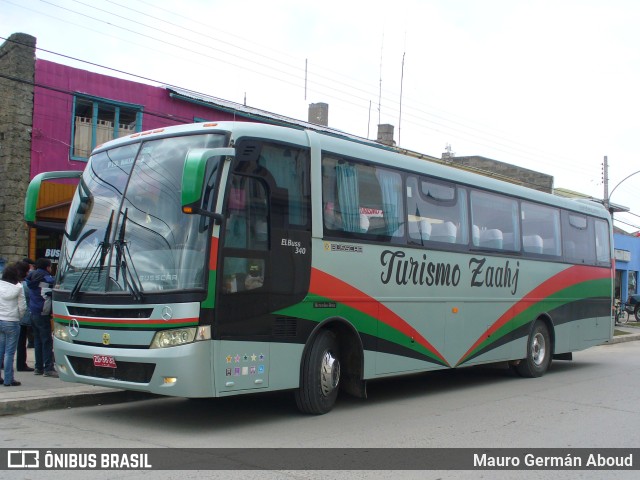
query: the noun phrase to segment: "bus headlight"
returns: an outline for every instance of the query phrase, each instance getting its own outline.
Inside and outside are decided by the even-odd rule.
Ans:
[[[69,334],[68,326],[62,324],[54,321],[53,328],[53,333],[54,337],[61,341],[68,342],[72,342],[71,338]]]
[[[211,330],[210,326],[198,326],[200,327],[195,327],[160,331],[155,334],[150,346],[150,348],[164,348],[178,346],[194,342],[195,341],[209,340],[211,337]]]

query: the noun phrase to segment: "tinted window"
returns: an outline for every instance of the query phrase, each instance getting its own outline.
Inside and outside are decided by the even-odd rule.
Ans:
[[[323,219],[326,232],[342,234],[356,234],[376,237],[380,236],[385,237],[404,238],[404,216],[402,178],[400,174],[384,168],[361,164],[327,156],[323,160]]]
[[[309,158],[307,150],[296,149],[278,145],[271,145],[265,144],[262,149],[258,161],[258,166],[264,168],[272,177],[277,188],[270,193],[274,198],[275,203],[281,206],[285,217],[284,222],[290,226],[304,226],[308,224],[308,200],[310,195],[309,168]]]
[[[524,252],[529,253],[557,256],[561,255],[560,240],[560,213],[558,209],[542,205],[534,204],[522,201],[521,208],[522,242]]]
[[[520,251],[520,235],[518,225],[518,204],[516,200],[499,195],[476,191],[471,191],[472,237],[473,245],[482,248],[516,251]]]
[[[608,266],[611,265],[609,228],[608,224],[605,220],[596,219],[594,223],[595,227],[596,241],[596,254],[597,262]]]
[[[407,180],[407,215],[408,235],[410,243],[423,244],[427,242],[439,242],[457,244],[468,244],[468,239],[466,190],[452,184],[418,177],[410,176]]]
[[[563,249],[564,256],[567,261],[580,264],[595,264],[596,260],[595,237],[593,222],[588,219],[585,215],[563,211],[562,214],[562,227]]]

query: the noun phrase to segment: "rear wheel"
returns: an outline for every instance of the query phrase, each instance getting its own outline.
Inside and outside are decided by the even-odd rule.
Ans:
[[[621,309],[617,316],[617,323],[620,324],[624,324],[628,323],[629,319],[629,315],[628,312],[623,309]]]
[[[313,344],[305,356],[302,367],[300,388],[295,392],[296,405],[302,412],[312,414],[323,414],[329,412],[335,403],[338,394],[340,381],[340,365],[338,344],[333,332],[324,329],[316,337]]]
[[[635,320],[636,322],[640,322],[640,304],[637,304],[635,307],[634,312]]]
[[[548,329],[545,323],[541,321],[537,321],[534,325],[528,339],[527,348],[527,354],[526,358],[520,361],[516,368],[517,373],[523,377],[533,378],[542,376],[548,368],[551,362],[551,354],[552,356],[550,337]]]

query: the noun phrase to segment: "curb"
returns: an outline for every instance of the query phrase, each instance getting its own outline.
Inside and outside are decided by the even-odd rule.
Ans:
[[[134,391],[115,390],[111,391],[92,392],[88,391],[82,392],[71,392],[67,394],[60,394],[53,396],[43,396],[28,398],[24,398],[6,399],[0,403],[0,416],[37,412],[37,411],[90,406],[94,406],[143,400],[159,397],[158,395]]]
[[[633,341],[640,340],[640,333],[638,334],[629,334],[619,335],[614,337],[609,341],[603,343],[603,345],[607,345],[612,344],[628,342]]]

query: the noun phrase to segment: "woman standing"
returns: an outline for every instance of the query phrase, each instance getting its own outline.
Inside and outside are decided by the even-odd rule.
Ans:
[[[33,372],[34,368],[27,366],[27,348],[31,331],[31,327],[21,321],[20,330],[16,353],[16,370],[19,371]],[[35,262],[30,259],[26,258],[16,263],[19,274],[19,281],[21,282],[26,301],[26,311],[21,320],[29,319],[28,324],[30,324],[30,312],[28,307],[29,299],[29,291],[25,279],[28,273],[35,268],[34,266]]]
[[[4,373],[5,377],[3,382],[5,387],[12,386],[18,386],[22,384],[14,379],[14,357],[17,345],[20,329],[19,321],[26,309],[25,299],[22,285],[19,282],[19,270],[15,264],[10,264],[4,269],[0,283],[0,355],[4,360]]]

